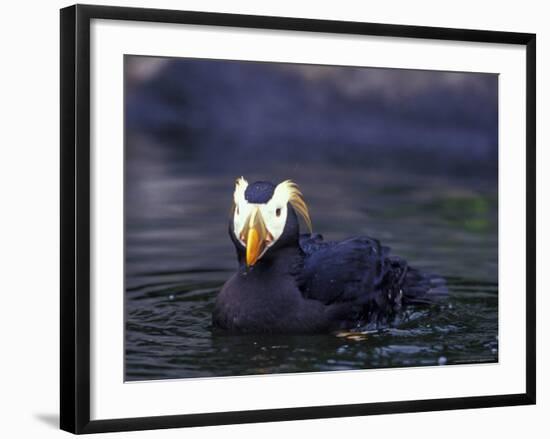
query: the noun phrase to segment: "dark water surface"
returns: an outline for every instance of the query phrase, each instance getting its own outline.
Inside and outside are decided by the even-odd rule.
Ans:
[[[227,336],[211,333],[211,314],[216,294],[237,267],[234,249],[227,234],[227,224],[235,178],[240,175],[197,174],[185,169],[169,173],[159,165],[141,163],[127,169],[126,202],[126,380],[141,380],[391,367],[493,362],[498,360],[497,194],[493,179],[487,180],[411,175],[356,168],[312,165],[305,169],[270,169],[270,175],[244,175],[249,180],[272,178],[275,182],[292,177],[301,187],[309,205],[315,232],[323,234],[326,240],[337,240],[356,235],[365,234],[379,239],[396,254],[406,258],[412,266],[442,275],[447,279],[450,291],[449,300],[440,306],[410,311],[398,326],[344,338],[335,335],[295,336]]]

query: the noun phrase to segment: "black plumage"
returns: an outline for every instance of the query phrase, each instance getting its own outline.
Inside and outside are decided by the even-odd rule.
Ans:
[[[272,197],[274,193],[276,187],[273,183],[269,182],[260,181],[248,186],[244,194],[246,200],[251,203],[267,203]]]
[[[253,266],[246,266],[246,248],[236,236],[230,222],[229,233],[236,249],[239,269],[226,283],[217,297],[213,314],[213,326],[234,332],[265,333],[316,333],[361,327],[365,325],[376,326],[391,324],[403,309],[409,306],[431,304],[447,292],[441,277],[429,275],[410,267],[404,259],[390,255],[390,248],[381,245],[378,240],[364,236],[357,237],[337,242],[327,242],[318,234],[300,234],[297,215],[289,202],[287,219],[282,235]]]

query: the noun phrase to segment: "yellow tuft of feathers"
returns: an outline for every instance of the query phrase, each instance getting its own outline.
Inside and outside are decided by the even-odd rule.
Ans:
[[[291,180],[286,180],[276,186],[275,192],[277,193],[279,191],[284,192],[288,201],[298,214],[302,217],[308,228],[311,234],[312,230],[312,224],[307,205],[304,199],[303,195],[298,186],[298,185]]]

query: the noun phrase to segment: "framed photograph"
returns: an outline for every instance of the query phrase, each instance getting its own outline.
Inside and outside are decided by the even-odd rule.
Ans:
[[[76,5],[61,10],[61,429],[84,433],[535,404],[535,34],[197,12]]]

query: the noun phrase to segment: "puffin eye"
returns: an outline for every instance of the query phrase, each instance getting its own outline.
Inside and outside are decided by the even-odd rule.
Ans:
[[[281,213],[281,208],[277,208],[276,211],[276,216],[279,217],[280,217]]]

